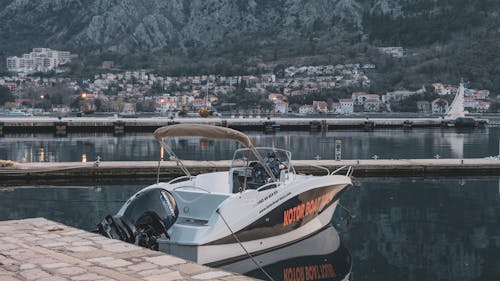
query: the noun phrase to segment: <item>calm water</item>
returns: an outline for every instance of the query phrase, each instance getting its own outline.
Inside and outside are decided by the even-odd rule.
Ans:
[[[250,137],[256,146],[274,146],[291,150],[293,159],[312,159],[319,155],[322,159],[334,159],[335,140],[340,139],[342,143],[342,158],[347,159],[367,159],[376,156],[387,159],[430,158],[436,156],[456,158],[483,157],[498,155],[500,134],[500,127],[493,127],[484,129],[469,129],[465,130],[434,128],[407,130],[379,129],[369,132],[365,131],[343,130],[331,131],[324,136],[320,133],[298,132],[282,132],[267,135],[260,132],[249,132]],[[157,160],[160,156],[159,145],[153,138],[151,134],[129,134],[118,137],[108,134],[72,134],[65,137],[55,137],[49,134],[36,134],[31,135],[8,135],[0,139],[0,159],[8,159],[16,161],[41,162],[49,161],[53,162],[70,161],[94,161],[98,155],[104,161],[137,160]],[[174,150],[181,159],[205,159],[209,160],[226,159],[231,159],[234,151],[238,146],[236,142],[219,141],[191,138],[193,139],[176,139],[172,141]]]
[[[334,216],[333,223],[346,250],[352,257],[353,280],[500,280],[500,178],[455,179],[390,179],[364,178],[358,179],[355,186],[341,199],[343,206],[352,211],[352,219],[348,220],[345,212],[340,207]],[[4,188],[0,192],[0,220],[34,217],[44,217],[70,225],[90,230],[107,214],[116,212],[124,201],[143,185],[80,187],[56,187],[52,186]],[[300,249],[304,257],[285,262],[277,262],[266,269],[279,279],[283,266],[306,264],[312,261],[307,249]],[[342,258],[345,254],[337,252],[332,257],[335,263],[343,263]],[[251,274],[258,277],[260,272],[254,270]]]
[[[266,267],[276,280],[283,279],[283,271],[313,262],[331,261],[335,269],[346,268],[345,260],[352,256],[352,280],[500,280],[500,177],[468,179],[396,179],[362,178],[356,180],[356,186],[342,198],[342,205],[352,211],[352,219],[347,219],[347,212],[339,208],[334,216],[333,224],[338,232],[343,246],[326,257],[312,257],[307,248],[299,250],[298,258],[278,260]],[[404,131],[379,129],[370,132],[349,130],[331,131],[327,134],[303,132],[282,132],[266,135],[259,132],[249,132],[250,137],[256,146],[274,146],[290,149],[295,159],[311,159],[318,155],[325,160],[333,158],[335,140],[342,139],[342,155],[344,159],[366,159],[376,155],[382,158],[431,158],[435,156],[461,158],[498,155],[500,128],[462,130],[434,128]],[[126,199],[144,186],[144,184],[92,186],[38,186],[10,187],[5,183],[0,183],[0,220],[34,217],[44,217],[91,231],[106,214],[115,213]],[[132,160],[158,160],[159,147],[150,134],[136,134],[117,137],[104,134],[74,134],[60,138],[45,134],[31,135],[8,135],[0,139],[0,158],[18,161],[93,161],[98,155],[105,161]],[[238,144],[231,142],[190,139],[185,140],[173,139],[173,148],[180,157],[186,159],[230,159]],[[263,277],[259,270],[249,270],[252,276]]]

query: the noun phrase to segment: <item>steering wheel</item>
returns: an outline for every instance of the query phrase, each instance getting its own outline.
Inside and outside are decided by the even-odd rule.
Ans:
[[[250,164],[250,166],[252,169],[252,177],[253,177],[255,182],[265,182],[268,176],[267,177],[267,173],[263,165],[259,162],[254,162]]]

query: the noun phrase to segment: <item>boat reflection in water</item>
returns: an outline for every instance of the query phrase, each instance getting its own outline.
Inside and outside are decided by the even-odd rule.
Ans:
[[[220,267],[222,269],[260,279],[267,280],[271,279],[265,274],[267,273],[274,280],[294,281],[331,280],[348,280],[350,275],[352,264],[350,253],[340,242],[339,234],[333,226],[328,227],[317,233],[299,242],[265,253],[253,255],[255,262],[249,257],[241,260],[228,260],[210,264],[210,266]],[[258,263],[266,273],[265,273],[254,263]]]

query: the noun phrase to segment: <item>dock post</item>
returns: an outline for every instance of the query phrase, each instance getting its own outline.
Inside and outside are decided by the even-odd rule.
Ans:
[[[119,135],[124,134],[125,132],[125,122],[121,121],[115,121],[114,123],[113,121],[114,130],[114,134]]]
[[[59,122],[54,123],[55,131],[55,135],[58,136],[66,136],[67,134],[67,124],[68,123],[59,121]]]
[[[323,133],[327,133],[328,131],[328,125],[326,120],[321,120],[321,132]]]
[[[337,161],[341,161],[341,149],[342,141],[340,140],[335,140],[335,160]]]
[[[486,128],[488,123],[487,122],[486,120],[480,120],[477,122],[478,124],[477,126],[480,128]]]
[[[364,128],[367,130],[373,130],[375,126],[375,122],[370,120],[368,120],[364,122]]]
[[[265,133],[270,133],[274,132],[275,126],[274,127],[275,123],[276,122],[270,121],[268,121],[264,122],[264,128],[263,128]]]
[[[3,133],[4,123],[2,122],[0,122],[0,136],[1,138],[4,134]]]
[[[226,119],[222,119],[224,120],[221,120],[221,126],[224,127],[228,127],[228,124]]]
[[[312,121],[309,123],[310,129],[311,132],[315,132],[318,131],[321,125],[322,124],[318,121]]]

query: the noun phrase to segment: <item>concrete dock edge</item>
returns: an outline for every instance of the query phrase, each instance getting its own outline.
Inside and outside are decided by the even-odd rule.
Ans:
[[[88,280],[110,281],[114,280],[133,281],[180,280],[211,280],[242,281],[255,279],[200,265],[163,253],[146,249],[120,241],[109,239],[97,234],[84,231],[42,218],[20,220],[0,221],[0,280],[5,281],[37,280],[41,281]]]
[[[467,159],[437,159],[363,160],[297,160],[293,161],[295,170],[299,173],[321,175],[327,172],[316,166],[324,166],[331,172],[342,166],[351,166],[354,170],[354,176],[358,177],[371,176],[396,177],[419,176],[496,176],[500,175],[500,160],[493,158],[471,158]],[[65,162],[21,163],[16,163],[11,167],[0,168],[0,181],[18,181],[37,180],[70,182],[77,180],[100,180],[113,182],[122,179],[143,179],[151,181],[155,180],[158,162],[154,161],[105,161],[98,163]],[[194,175],[203,173],[229,170],[231,163],[228,159],[221,161],[183,161],[188,170]],[[161,180],[170,179],[184,174],[174,161],[162,161],[161,166]]]

